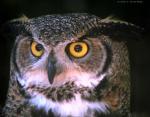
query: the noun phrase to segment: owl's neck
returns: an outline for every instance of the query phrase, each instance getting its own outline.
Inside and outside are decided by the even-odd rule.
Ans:
[[[44,110],[47,115],[46,117],[49,117],[50,114],[54,115],[54,117],[71,117],[69,116],[78,117],[96,117],[95,114],[104,114],[108,113],[107,106],[104,102],[94,101],[91,102],[83,99],[82,98],[80,94],[76,94],[74,98],[70,100],[68,100],[61,102],[57,102],[50,100],[52,99],[47,99],[43,96],[37,96],[31,100],[37,108],[37,111],[35,112],[41,112],[41,110]],[[39,107],[39,111],[38,109]]]
[[[95,92],[87,87],[80,87],[80,88],[76,86],[72,83],[67,83],[61,87],[51,88],[51,87],[44,89],[43,89],[39,87],[31,87],[33,91],[32,93],[32,95],[34,91],[40,91],[33,94],[36,94],[33,96],[31,96],[31,98],[29,101],[30,104],[34,105],[35,109],[36,109],[35,114],[40,112],[41,114],[41,110],[44,110],[48,117],[49,117],[49,113],[50,114],[54,115],[54,117],[66,117],[70,116],[83,117],[87,117],[85,116],[91,117],[95,117],[95,113],[100,113],[100,114],[108,112],[106,103],[104,102],[98,101],[98,97],[97,97]],[[45,93],[47,90],[48,94]],[[66,88],[68,89],[66,90],[65,90]],[[35,116],[37,117],[37,115]],[[69,90],[68,88],[69,87]]]

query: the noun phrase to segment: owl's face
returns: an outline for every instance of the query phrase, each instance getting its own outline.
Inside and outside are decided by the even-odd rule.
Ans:
[[[70,115],[74,115],[79,116],[83,115],[89,111],[94,110],[105,113],[107,113],[108,104],[103,100],[98,101],[98,97],[95,91],[96,87],[101,86],[106,77],[110,76],[112,72],[110,67],[111,65],[112,54],[111,47],[111,39],[107,36],[97,32],[100,21],[100,19],[95,16],[84,14],[80,15],[76,14],[68,15],[53,15],[45,16],[28,20],[18,25],[21,27],[22,32],[16,36],[16,40],[14,46],[11,63],[11,72],[18,71],[14,73],[19,86],[21,87],[27,97],[29,103],[39,109],[42,108],[47,112],[51,111],[58,115],[66,116]]]
[[[85,37],[82,38],[72,37],[68,39],[67,38],[64,42],[60,41],[56,45],[55,40],[51,40],[47,43],[43,41],[41,36],[40,39],[28,36],[24,37],[22,36],[17,38],[21,40],[20,41],[16,51],[16,57],[18,58],[16,62],[20,70],[22,77],[18,79],[25,88],[29,87],[32,85],[40,86],[59,87],[64,85],[65,83],[70,82],[74,82],[77,86],[82,87],[86,87],[93,88],[97,86],[100,82],[106,75],[106,73],[103,73],[103,69],[105,65],[106,59],[106,53],[107,55],[106,49],[102,42],[97,38]],[[55,43],[55,44],[51,43],[51,41]]]

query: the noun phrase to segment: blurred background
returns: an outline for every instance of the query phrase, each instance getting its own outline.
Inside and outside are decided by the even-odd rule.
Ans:
[[[143,0],[1,0],[0,3],[0,25],[12,19],[18,18],[19,17],[24,14],[25,15],[30,18],[48,14],[60,14],[77,12],[82,13],[84,12],[94,14],[102,18],[104,18],[110,15],[113,15],[121,19],[132,23],[144,28],[143,37],[142,41],[137,44],[130,44],[130,54],[131,64],[132,88],[131,86],[132,94],[131,98],[132,102],[132,111],[135,112],[141,112],[139,113],[149,112],[150,108],[150,74],[149,76],[150,70],[150,39],[149,41],[150,33],[150,10],[148,4]],[[9,45],[6,41],[7,40],[0,39],[0,95],[0,101],[1,107],[3,106],[6,94],[8,84],[9,68],[9,51],[7,50]]]

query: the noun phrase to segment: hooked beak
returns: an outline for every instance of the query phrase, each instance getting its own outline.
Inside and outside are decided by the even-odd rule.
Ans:
[[[52,51],[49,56],[48,59],[47,70],[48,68],[48,78],[50,83],[52,84],[54,80],[54,77],[56,73],[56,57],[55,59],[54,55],[53,51]]]

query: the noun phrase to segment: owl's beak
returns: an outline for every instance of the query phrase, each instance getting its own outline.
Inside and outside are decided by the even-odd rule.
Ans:
[[[48,63],[47,67],[48,71],[48,78],[50,83],[52,84],[54,79],[54,77],[56,73],[56,64],[55,66],[56,62],[56,58],[54,56],[53,52],[51,52],[48,58]]]

